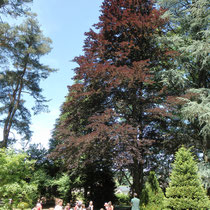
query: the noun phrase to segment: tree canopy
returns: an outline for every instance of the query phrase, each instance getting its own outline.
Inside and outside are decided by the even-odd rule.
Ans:
[[[33,0],[0,0],[0,14],[7,15],[11,15],[9,16],[15,17],[25,14],[27,10],[29,10],[28,6],[27,8],[27,3],[33,2]]]
[[[37,21],[34,16],[30,16],[22,25],[11,27],[8,25],[7,35],[4,48],[6,48],[7,54],[7,61],[0,71],[2,78],[0,82],[3,94],[0,99],[0,111],[1,117],[0,123],[3,128],[3,139],[1,143],[1,147],[6,147],[16,139],[11,139],[9,135],[13,129],[24,138],[22,140],[30,140],[31,135],[30,126],[31,112],[25,107],[25,97],[27,94],[33,98],[35,102],[35,104],[32,109],[36,115],[41,111],[46,110],[47,106],[43,102],[47,101],[43,95],[42,97],[42,90],[39,85],[40,81],[47,78],[51,72],[54,72],[55,70],[46,65],[42,64],[40,61],[40,57],[50,52],[51,48],[50,46],[51,40],[43,35]]]
[[[209,51],[209,4],[207,0],[188,1],[184,0],[180,1],[176,0],[159,0],[160,5],[168,9],[167,13],[164,15],[170,18],[167,36],[161,37],[161,41],[177,51],[178,53],[172,67],[169,71],[163,73],[163,78],[164,84],[170,89],[171,87],[171,96],[169,101],[170,107],[174,114],[176,113],[178,118],[180,117],[181,126],[187,127],[188,132],[188,136],[183,137],[189,139],[188,144],[190,141],[197,145],[203,152],[205,161],[209,163],[209,156],[210,146],[208,141],[210,133],[210,111],[209,100],[210,94],[209,90],[210,78],[209,66],[210,62]],[[173,91],[176,86],[177,92]]]
[[[74,58],[76,65],[73,85],[68,87],[68,94],[61,108],[61,114],[56,121],[48,151],[40,145],[31,145],[26,149],[28,155],[19,151],[13,151],[5,149],[0,149],[0,196],[6,204],[12,195],[15,199],[15,207],[32,204],[33,198],[46,196],[47,200],[53,202],[53,197],[60,197],[66,202],[82,199],[85,203],[93,199],[95,208],[101,208],[106,201],[118,199],[118,204],[128,204],[133,193],[137,193],[141,200],[142,209],[163,209],[163,201],[166,208],[178,209],[209,208],[209,200],[202,185],[210,192],[210,143],[209,68],[209,0],[103,0],[99,21],[86,34],[82,54]],[[0,23],[0,124],[4,129],[0,147],[10,147],[17,139],[12,135],[14,130],[28,143],[32,134],[30,128],[31,116],[47,110],[46,99],[42,94],[41,81],[49,76],[55,70],[41,62],[41,58],[51,51],[51,40],[44,36],[34,14],[30,13],[29,3],[33,0],[2,0],[0,4],[0,14],[2,19]],[[115,185],[117,181],[130,189],[129,195],[115,197]],[[17,18],[21,16],[26,18],[22,25],[10,25],[5,18]],[[193,154],[197,155],[197,163],[188,149],[179,146],[183,144],[187,148],[193,147]],[[26,102],[34,102],[30,108]],[[162,190],[167,193],[165,200]]]
[[[117,165],[118,168],[125,166],[130,170],[134,180],[133,187],[139,195],[143,184],[143,171],[146,155],[152,152],[152,145],[162,140],[160,126],[166,122],[162,115],[167,112],[160,107],[164,100],[163,87],[158,76],[158,72],[167,67],[166,62],[172,57],[172,53],[168,49],[161,46],[155,41],[157,37],[164,33],[164,29],[166,22],[162,17],[164,10],[156,8],[152,2],[147,0],[127,1],[105,0],[102,5],[102,12],[99,23],[95,24],[95,31],[92,29],[86,33],[86,38],[84,46],[84,55],[75,58],[74,61],[79,65],[75,70],[75,84],[69,87],[69,94],[66,101],[62,107],[62,113],[58,130],[58,136],[61,140],[61,144],[57,148],[57,154],[60,154],[68,159],[69,163],[71,159],[75,161],[75,156],[79,157],[83,153],[98,144],[102,148],[110,148],[109,152],[113,155],[113,160]],[[99,154],[106,150],[96,150]]]

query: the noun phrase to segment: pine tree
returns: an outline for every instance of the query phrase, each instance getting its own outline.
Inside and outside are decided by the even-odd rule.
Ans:
[[[32,0],[0,0],[0,18],[2,13],[4,15],[9,15],[13,17],[16,17],[26,13],[26,10],[27,12],[29,8],[26,7],[26,3],[29,3],[34,1]]]
[[[186,149],[183,145],[175,155],[175,159],[170,177],[170,181],[169,186],[166,190],[165,207],[172,209],[195,209],[210,208],[210,202],[202,185],[198,173],[198,169],[197,164],[193,157],[189,149]]]
[[[25,96],[28,95],[34,98],[35,104],[32,108],[35,114],[36,114],[47,109],[47,106],[43,103],[47,101],[42,94],[42,90],[39,85],[40,80],[47,78],[51,72],[56,71],[40,62],[40,57],[50,52],[51,48],[50,45],[52,41],[48,38],[43,36],[42,32],[35,17],[31,15],[24,23],[19,26],[11,27],[8,33],[9,38],[7,56],[8,61],[10,65],[5,64],[1,70],[0,73],[3,77],[0,81],[3,94],[0,99],[0,111],[1,117],[0,124],[3,128],[3,138],[0,147],[7,147],[12,142],[9,136],[12,129],[16,130],[23,138],[23,140],[30,140],[31,135],[30,124],[31,112],[25,107]]]
[[[153,171],[151,171],[148,177],[148,179],[145,184],[144,191],[143,189],[141,203],[145,205],[146,207],[144,208],[150,210],[155,209],[159,210],[163,209],[163,206],[164,194],[162,190],[159,185],[159,183],[155,175],[155,172]]]
[[[7,22],[8,15],[9,16],[13,18],[17,18],[19,16],[27,16],[27,14],[30,10],[30,9],[27,4],[33,1],[34,0],[0,0],[0,20],[1,18],[0,25],[0,62],[3,63],[7,60],[7,54],[9,46],[9,42],[11,41],[11,37],[9,35],[10,28],[11,28]],[[1,89],[0,90],[0,98],[1,96]],[[0,76],[0,81],[1,79],[1,74]],[[1,83],[0,86],[1,87]]]

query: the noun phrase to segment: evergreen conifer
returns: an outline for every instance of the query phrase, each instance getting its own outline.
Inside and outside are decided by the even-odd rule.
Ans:
[[[162,209],[163,205],[164,195],[162,190],[159,185],[159,183],[156,176],[154,171],[151,171],[148,177],[148,179],[146,183],[145,182],[145,187],[142,194],[142,202],[146,207],[144,208],[149,210],[154,209],[158,210],[161,209]]]
[[[186,149],[183,145],[178,151],[175,156],[175,163],[174,161],[172,172],[170,176],[170,180],[169,186],[166,190],[166,196],[164,204],[166,208],[175,209],[203,209],[210,208],[210,202],[202,185],[200,179],[198,175],[198,168],[196,162],[191,154],[190,149]]]

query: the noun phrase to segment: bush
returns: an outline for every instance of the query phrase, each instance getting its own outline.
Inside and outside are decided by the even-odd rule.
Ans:
[[[9,202],[9,199],[12,199],[12,205],[16,207],[20,202],[32,203],[32,201],[36,195],[37,193],[37,185],[30,182],[29,182],[31,177],[32,177],[34,161],[30,161],[28,157],[25,153],[16,153],[15,151],[8,149],[0,149],[0,178],[1,182],[0,189],[0,197],[6,209]]]
[[[65,201],[68,201],[69,192],[70,188],[71,182],[69,175],[67,173],[63,173],[61,176],[56,179],[50,181],[50,185],[53,186],[57,186],[57,189],[61,198]]]
[[[117,205],[122,206],[128,206],[129,205],[130,207],[130,197],[131,196],[127,195],[121,193],[117,193],[119,194],[116,194],[117,200]]]
[[[181,147],[178,151],[175,156],[175,161],[172,167],[173,167],[172,172],[170,176],[170,180],[169,186],[166,190],[165,207],[172,209],[206,209],[210,208],[210,202],[202,185],[200,179],[198,175],[198,168],[196,163],[189,149],[184,148],[186,147]]]
[[[140,209],[156,210],[160,209],[161,210],[163,207],[164,194],[163,194],[162,190],[159,185],[159,183],[155,175],[155,172],[150,172],[148,179],[142,192],[141,200],[141,204],[142,208]]]
[[[25,202],[21,202],[16,206],[22,210],[29,208],[29,204]]]

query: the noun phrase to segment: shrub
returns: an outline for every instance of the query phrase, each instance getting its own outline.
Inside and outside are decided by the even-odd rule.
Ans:
[[[20,202],[32,203],[33,198],[36,196],[37,192],[37,185],[30,182],[30,178],[32,177],[34,161],[30,161],[25,153],[16,153],[15,151],[7,149],[0,149],[0,178],[1,182],[0,189],[0,197],[5,207],[9,204],[9,199],[12,199],[12,204],[13,206],[17,206]]]
[[[175,156],[175,161],[172,167],[173,167],[172,172],[170,176],[170,180],[169,186],[166,190],[165,207],[172,209],[203,209],[210,208],[210,202],[202,185],[200,179],[198,175],[198,168],[196,163],[189,149],[184,148],[186,147],[181,147],[178,151]]]
[[[21,202],[16,206],[22,210],[29,208],[29,204],[25,202]]]
[[[120,206],[126,206],[130,205],[130,196],[122,193],[118,193],[117,195],[116,193],[117,200],[117,204]]]
[[[151,171],[148,177],[147,183],[146,181],[145,186],[142,192],[141,201],[142,209],[146,209],[150,210],[155,209],[155,210],[162,209],[163,207],[163,203],[164,195],[161,188],[160,189],[159,183],[155,175],[155,172]]]

